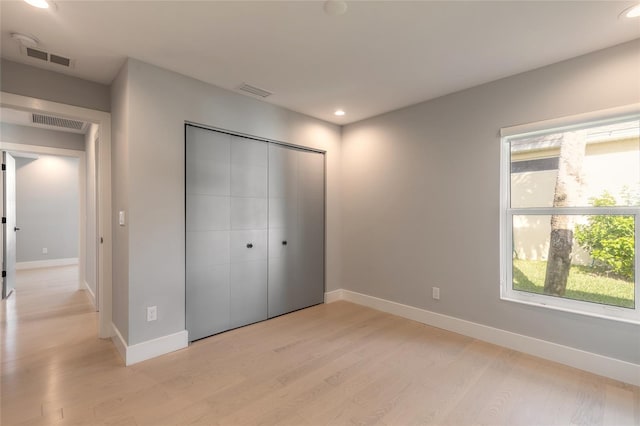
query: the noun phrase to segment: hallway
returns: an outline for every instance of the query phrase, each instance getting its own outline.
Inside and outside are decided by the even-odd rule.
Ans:
[[[52,423],[63,418],[63,403],[67,403],[75,394],[84,392],[78,378],[85,376],[90,371],[94,372],[98,363],[108,376],[110,369],[120,369],[123,363],[109,340],[97,339],[97,314],[84,291],[78,291],[78,266],[58,267],[17,271],[17,281],[16,292],[1,306],[2,320],[2,405],[1,424],[9,425],[28,420],[36,420],[43,424]]]

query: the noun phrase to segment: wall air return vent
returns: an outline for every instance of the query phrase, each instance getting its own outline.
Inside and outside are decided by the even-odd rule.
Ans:
[[[27,48],[26,51],[27,56],[38,59],[46,61],[48,61],[48,54],[47,52],[32,48]]]
[[[241,85],[237,87],[237,90],[241,91],[257,96],[264,98],[265,98],[273,94],[273,93],[263,89],[250,85],[246,83],[242,83]]]
[[[39,114],[32,114],[32,122],[36,124],[44,125],[75,130],[83,130],[85,123],[81,121],[67,119],[45,115]]]

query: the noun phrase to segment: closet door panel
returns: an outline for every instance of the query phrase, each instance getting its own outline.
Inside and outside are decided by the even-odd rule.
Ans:
[[[268,224],[270,229],[283,228],[287,227],[297,229],[298,211],[298,201],[297,197],[283,198],[278,198],[270,197],[268,201],[269,206],[268,207],[269,211]]]
[[[302,274],[301,280],[304,290],[299,293],[301,303],[307,306],[322,303],[324,299],[324,239],[325,233],[324,158],[322,154],[310,152],[301,152],[299,160],[300,168],[299,214],[298,218],[301,253],[299,261]]]
[[[296,228],[273,228],[269,229],[268,238],[269,249],[268,254],[269,259],[282,259],[290,263],[297,261],[298,253],[300,246]]]
[[[224,196],[230,196],[230,176],[231,136],[225,134],[191,126],[187,126],[186,130],[188,145],[186,151],[186,184],[187,192],[191,194],[202,194]]]
[[[231,264],[230,289],[230,328],[234,328],[264,320],[268,317],[267,306],[267,260],[257,260]]]
[[[296,304],[298,284],[298,272],[296,263],[287,262],[285,258],[278,258],[274,259],[269,259],[268,282],[268,314],[269,318],[288,313],[296,310],[297,302]]]
[[[230,288],[229,284],[230,274],[230,264],[223,264],[211,266],[207,268],[188,268],[186,278],[188,285],[186,303],[186,327],[188,331],[190,341],[206,337],[230,329]]]
[[[267,198],[267,171],[266,167],[259,167],[244,165],[231,165],[231,195],[235,197],[246,197]]]
[[[268,166],[268,143],[239,136],[231,136],[231,163],[235,165],[247,165],[265,168]]]
[[[299,247],[297,226],[298,214],[298,151],[272,143],[269,147],[269,279],[268,284],[269,318],[296,310],[295,296],[296,288],[299,284],[297,261]]]
[[[231,176],[230,174],[231,136],[187,125],[185,150],[186,174],[186,248],[186,300],[186,325],[191,341],[229,329],[230,265],[230,204],[229,200]]]
[[[230,231],[230,261],[233,263],[239,263],[260,260],[267,261],[267,230],[245,230],[241,231]]]
[[[231,197],[243,197],[266,198],[268,187],[267,179],[268,173],[268,144],[263,142],[255,141],[249,139],[234,137],[231,146]]]
[[[240,198],[232,197],[230,200],[231,229],[237,230],[246,229],[267,229],[267,219],[268,215],[267,210],[267,198]]]
[[[297,309],[296,294],[300,279],[298,264],[299,251],[299,241],[295,227],[274,228],[269,229],[269,268],[268,287],[269,317],[277,316]]]
[[[201,231],[224,230],[230,229],[231,217],[231,211],[230,198],[228,197],[192,194],[187,193],[186,198],[186,231]]]
[[[268,207],[267,197],[268,185],[268,143],[239,137],[233,137],[231,147],[231,225],[230,250],[231,267],[230,282],[230,327],[234,328],[267,319],[267,233]]]
[[[201,269],[213,265],[227,264],[230,263],[230,231],[208,231],[204,232],[200,231],[197,232],[191,231],[186,232],[186,250],[189,255],[186,259],[186,263],[187,269]]]
[[[278,199],[296,199],[298,192],[298,151],[290,148],[275,144],[269,144],[269,198]]]

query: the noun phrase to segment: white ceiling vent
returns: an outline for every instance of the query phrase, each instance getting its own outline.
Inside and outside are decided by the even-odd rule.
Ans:
[[[26,56],[44,61],[50,63],[70,68],[74,67],[73,66],[73,61],[69,58],[54,54],[51,54],[43,50],[30,47],[27,47],[20,50],[26,55]]]
[[[62,128],[74,130],[78,131],[82,131],[85,127],[85,123],[81,121],[67,119],[51,116],[33,113],[32,116],[32,123],[37,124]]]
[[[26,55],[33,58],[39,59],[44,61],[48,61],[48,53],[44,51],[37,49],[28,47],[27,49],[26,47]]]
[[[50,54],[50,55],[49,59],[51,63],[53,63],[67,67],[70,67],[72,61],[68,58],[53,54]]]
[[[265,98],[273,94],[273,93],[263,89],[250,85],[246,83],[242,83],[241,85],[237,87],[237,90],[241,91],[257,96],[264,98]]]

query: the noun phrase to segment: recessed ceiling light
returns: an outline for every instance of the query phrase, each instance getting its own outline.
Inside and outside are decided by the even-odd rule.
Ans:
[[[45,0],[23,0],[27,3],[32,6],[37,8],[46,9],[50,7],[50,5],[49,1]]]
[[[640,16],[640,4],[636,4],[636,5],[630,7],[624,10],[621,15],[622,15],[628,18],[635,18]]]
[[[334,112],[334,115],[339,116],[343,116],[345,115],[345,111],[340,109],[339,109]]]
[[[326,0],[323,6],[325,13],[332,16],[336,16],[345,14],[348,8],[347,3],[343,0]]]

